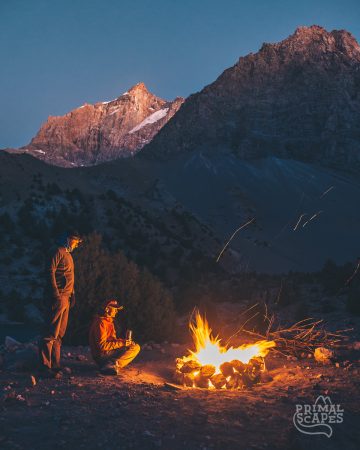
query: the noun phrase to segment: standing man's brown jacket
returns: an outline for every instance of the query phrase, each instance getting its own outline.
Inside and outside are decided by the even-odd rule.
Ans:
[[[65,334],[67,326],[71,298],[71,307],[75,303],[74,290],[74,262],[71,253],[82,240],[77,233],[69,233],[64,239],[64,245],[59,246],[56,250],[50,262],[49,269],[51,292],[49,300],[49,314],[45,330],[43,335],[39,342],[39,350],[40,364],[41,368],[49,374],[52,371],[59,371],[62,339]]]
[[[59,247],[52,258],[50,264],[50,280],[53,291],[54,298],[59,299],[63,296],[70,298],[74,291],[74,264],[72,256],[70,252],[64,247]]]

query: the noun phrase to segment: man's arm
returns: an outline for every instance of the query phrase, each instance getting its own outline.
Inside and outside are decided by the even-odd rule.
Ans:
[[[125,343],[123,339],[119,339],[111,338],[108,337],[107,332],[106,326],[102,323],[100,323],[96,330],[96,342],[98,342],[99,347],[102,352],[108,352],[125,346]]]
[[[56,282],[56,278],[55,274],[59,263],[61,259],[61,255],[59,251],[57,250],[50,263],[50,280],[54,296],[56,299],[60,299],[60,295]]]

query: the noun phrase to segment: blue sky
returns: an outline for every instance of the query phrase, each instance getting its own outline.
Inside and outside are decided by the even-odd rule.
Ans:
[[[21,146],[29,142],[49,115],[61,115],[86,102],[91,103],[113,99],[139,81],[143,81],[154,94],[166,99],[188,95],[201,89],[219,76],[222,71],[236,62],[239,57],[258,50],[263,42],[278,42],[294,32],[296,26],[317,24],[329,29],[347,29],[360,41],[360,0],[352,0],[188,0],[0,0],[0,148]]]

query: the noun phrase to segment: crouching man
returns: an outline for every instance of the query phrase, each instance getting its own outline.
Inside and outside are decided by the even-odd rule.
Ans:
[[[124,339],[117,338],[114,323],[115,315],[124,307],[119,305],[116,300],[107,300],[103,306],[99,315],[95,316],[91,325],[89,335],[89,342],[92,355],[94,360],[99,367],[101,373],[111,375],[116,375],[136,357],[140,350],[140,346],[132,341]]]

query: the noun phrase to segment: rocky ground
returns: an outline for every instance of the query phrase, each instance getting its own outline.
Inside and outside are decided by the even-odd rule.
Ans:
[[[321,365],[313,359],[289,360],[271,353],[267,358],[267,366],[272,380],[244,391],[210,391],[190,388],[176,389],[164,383],[171,381],[175,357],[185,355],[186,347],[175,344],[165,344],[143,349],[137,360],[119,376],[101,376],[93,364],[86,348],[65,348],[64,365],[70,369],[62,380],[40,380],[35,372],[0,371],[1,396],[0,409],[0,448],[5,449],[29,449],[33,450],[50,449],[150,449],[154,448],[171,449],[307,449],[359,449],[359,359],[355,350],[329,365]],[[344,411],[344,423],[334,424],[332,437],[301,434],[294,426],[293,419],[297,404],[313,404],[319,395],[329,396],[333,404],[340,404]]]

